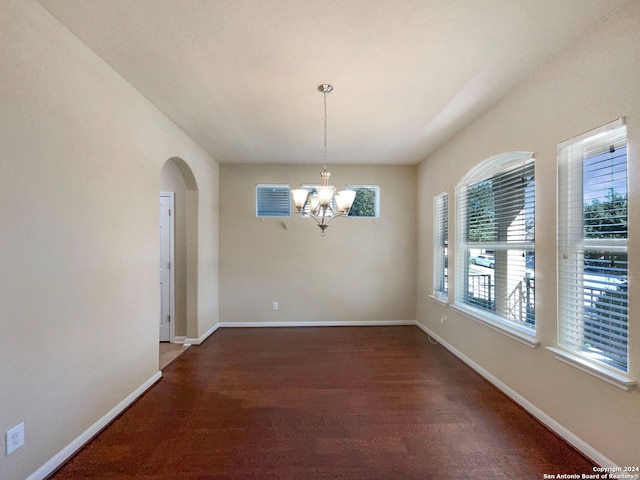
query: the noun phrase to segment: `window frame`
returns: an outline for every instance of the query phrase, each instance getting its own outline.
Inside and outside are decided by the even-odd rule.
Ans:
[[[625,238],[590,238],[585,232],[585,218],[586,198],[590,198],[594,190],[585,191],[585,165],[587,161],[607,152],[610,143],[614,145],[612,153],[621,148],[628,148],[625,119],[620,118],[558,144],[558,207],[557,244],[558,298],[557,347],[548,347],[562,361],[624,389],[636,383],[628,377],[629,359],[629,337],[627,332],[624,348],[626,359],[625,363],[615,360],[610,352],[588,347],[590,340],[606,342],[606,322],[598,312],[588,319],[590,325],[595,325],[592,331],[602,330],[598,333],[590,335],[587,323],[587,312],[595,308],[587,304],[597,302],[609,292],[624,292],[625,309],[628,307],[628,289],[609,288],[597,286],[600,296],[594,300],[593,289],[588,284],[585,252],[596,252],[605,255],[622,255],[626,257],[624,278],[629,282],[628,229]],[[629,198],[628,153],[625,149],[625,196]],[[628,333],[630,317],[627,311],[625,321]],[[587,289],[592,290],[591,301],[585,297]],[[612,275],[613,269],[605,268],[603,274]],[[584,338],[584,345],[579,346],[578,338]],[[609,184],[613,185],[613,174]],[[611,186],[612,195],[616,190]]]
[[[515,193],[522,196],[523,208],[517,215],[525,219],[529,216],[531,222],[530,235],[534,236],[535,224],[535,157],[533,153],[516,151],[495,156],[481,162],[467,173],[457,184],[455,190],[455,223],[456,227],[455,246],[455,292],[453,308],[471,318],[534,349],[541,343],[536,337],[535,318],[535,302],[533,282],[535,278],[533,271],[527,272],[527,253],[532,251],[535,259],[535,238],[526,239],[527,231],[526,222],[521,221],[522,226],[516,233],[524,238],[514,240],[497,238],[490,241],[473,241],[468,238],[469,212],[467,201],[470,188],[488,182],[494,188],[493,182],[516,177],[520,169],[524,179],[525,169],[529,179],[523,187],[522,193]],[[500,258],[496,258],[493,276],[489,273],[480,277],[489,276],[495,282],[500,282],[500,289],[494,286],[493,303],[490,294],[485,306],[481,302],[471,303],[469,296],[469,282],[471,274],[470,258],[471,250],[479,250],[482,255],[488,250],[500,254]],[[510,320],[508,316],[513,310],[509,306],[510,299],[509,290],[513,282],[518,282],[513,290],[517,287],[527,300],[525,309],[520,312],[520,321]],[[509,206],[510,194],[499,203],[503,209]],[[514,262],[513,252],[519,252],[526,260]],[[502,217],[495,213],[494,232],[499,226],[499,221]],[[533,326],[521,319],[533,320]],[[515,278],[509,271],[515,270]],[[515,264],[515,268],[505,268]],[[504,292],[497,298],[499,292]]]
[[[443,303],[448,303],[448,296],[449,292],[448,283],[448,246],[448,214],[449,210],[448,193],[445,191],[433,196],[433,281],[432,296],[434,299]]]
[[[357,192],[364,189],[373,191],[375,196],[374,211],[374,215],[352,215],[351,209],[347,217],[350,218],[374,218],[372,219],[380,218],[380,186],[376,184],[348,184],[346,187],[347,190],[354,190]],[[358,193],[356,193],[356,198],[354,201],[354,205],[357,200]]]
[[[291,216],[291,189],[289,184],[256,184],[256,198],[255,205],[257,218],[283,218]],[[281,189],[280,194],[283,200],[285,197],[284,193],[286,188],[286,200],[279,202],[276,200],[271,200],[273,203],[282,203],[282,207],[280,210],[276,209],[272,210],[260,209],[260,201],[266,202],[270,200],[266,199],[260,199],[264,194],[260,194],[270,188],[274,189]],[[286,202],[286,212],[284,205]],[[265,211],[269,213],[260,213]]]

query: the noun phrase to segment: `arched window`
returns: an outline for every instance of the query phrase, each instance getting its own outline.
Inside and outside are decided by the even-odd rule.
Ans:
[[[455,306],[465,313],[533,346],[538,343],[535,339],[535,249],[534,245],[535,189],[534,155],[530,152],[509,152],[483,161],[464,176],[456,186],[456,281]]]

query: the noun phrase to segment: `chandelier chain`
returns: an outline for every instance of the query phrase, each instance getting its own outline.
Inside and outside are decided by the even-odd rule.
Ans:
[[[327,90],[323,91],[324,107],[324,164],[323,166],[326,171],[327,161]]]

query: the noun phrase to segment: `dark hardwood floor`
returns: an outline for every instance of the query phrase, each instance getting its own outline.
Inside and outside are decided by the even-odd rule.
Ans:
[[[403,327],[352,327],[219,329],[203,345],[189,349],[164,370],[164,378],[50,478],[59,479],[296,479],[408,479],[541,480],[544,474],[590,474],[594,465],[438,344],[434,345],[418,327]]]

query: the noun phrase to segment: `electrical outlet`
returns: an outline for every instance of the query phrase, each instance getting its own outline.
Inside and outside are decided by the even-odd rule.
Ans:
[[[442,316],[440,320],[441,324],[446,324],[447,322],[447,318],[446,316]]]
[[[272,308],[274,311],[279,309],[279,305],[277,301],[273,301],[272,304]]]
[[[12,454],[15,450],[24,445],[25,440],[24,427],[24,421],[18,425],[14,427],[6,432],[6,455]]]

